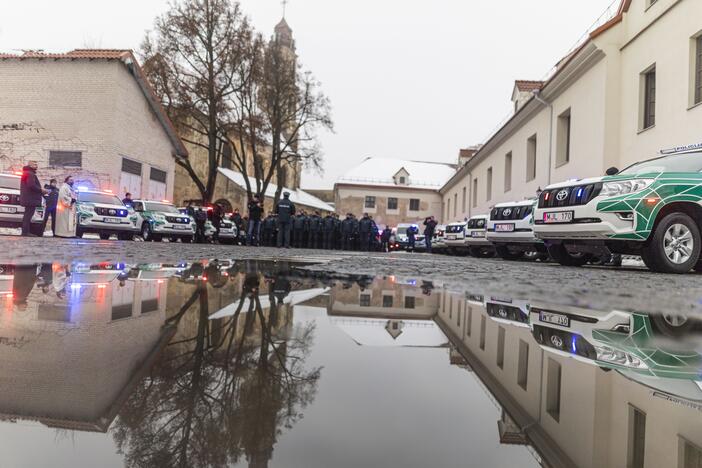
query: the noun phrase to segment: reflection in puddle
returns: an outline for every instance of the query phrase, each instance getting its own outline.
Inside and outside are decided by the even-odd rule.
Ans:
[[[485,297],[475,293],[451,293],[429,282],[389,278],[348,277],[331,279],[284,262],[211,261],[172,265],[76,264],[0,265],[0,419],[0,436],[8,442],[5,459],[10,466],[254,466],[552,466],[556,467],[695,466],[702,457],[701,320],[692,316],[639,314],[532,303],[526,298]],[[98,440],[84,437],[97,432]]]

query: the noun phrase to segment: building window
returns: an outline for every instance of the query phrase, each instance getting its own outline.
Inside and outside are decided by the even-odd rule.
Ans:
[[[420,200],[418,199],[410,199],[409,208],[410,211],[419,211],[420,209]]]
[[[466,332],[467,336],[471,336],[472,330],[472,309],[469,305],[466,321]]]
[[[132,316],[133,304],[129,304],[113,305],[112,307],[111,320],[114,321],[129,318]]]
[[[399,177],[399,184],[401,185],[405,185],[406,183],[406,178],[404,176],[400,176],[402,177]]]
[[[480,335],[480,340],[479,344],[481,350],[485,350],[486,334],[486,321],[485,316],[481,316]]]
[[[404,305],[405,309],[415,309],[416,302],[414,296],[406,296],[404,299]]]
[[[526,181],[528,182],[534,180],[536,177],[537,148],[537,135],[534,135],[527,140],[527,149],[526,172]]]
[[[656,68],[653,66],[641,75],[642,89],[642,102],[641,109],[642,113],[641,124],[641,130],[645,130],[654,126],[656,122]]]
[[[491,166],[487,171],[486,192],[486,201],[490,201],[492,197],[492,180],[493,170]]]
[[[548,414],[558,422],[560,417],[561,387],[561,365],[556,361],[550,358],[548,359],[547,380],[546,409]]]
[[[447,201],[447,207],[446,214],[447,222],[451,217],[451,213],[450,215],[451,207],[451,200],[449,197]]]
[[[393,296],[389,295],[384,295],[383,298],[382,302],[382,306],[385,308],[391,308],[393,305]]]
[[[457,314],[457,325],[459,328],[461,324],[462,308],[465,307],[461,304],[465,304],[462,302],[459,302],[459,310]]]
[[[529,353],[529,345],[521,339],[519,344],[518,363],[518,370],[517,383],[523,390],[527,390],[528,367]]]
[[[497,358],[496,363],[499,368],[502,369],[504,368],[504,360],[505,338],[505,329],[502,327],[498,327],[497,348]]]
[[[645,444],[646,414],[631,405],[629,406],[628,437],[627,464],[627,468],[644,468]]]
[[[56,168],[82,168],[82,152],[72,151],[49,151],[49,166]]]
[[[142,164],[139,162],[131,160],[132,159],[122,158],[122,172],[139,176],[141,176],[142,170]]]
[[[157,182],[166,183],[167,178],[167,174],[166,172],[152,167],[150,170],[150,179]]]
[[[694,40],[694,104],[698,104],[702,103],[702,34]]]
[[[388,210],[397,210],[398,208],[398,199],[393,197],[389,197],[387,201],[387,206]]]
[[[466,211],[467,190],[467,188],[465,187],[463,187],[462,192],[462,205],[461,203],[462,208],[462,212],[465,213]]]
[[[509,192],[512,188],[512,152],[510,152],[505,155],[505,161],[504,182],[505,192]]]
[[[453,213],[454,219],[457,215],[458,198],[457,200],[458,194],[456,193],[454,194],[453,207]]]
[[[564,165],[570,161],[571,135],[571,110],[568,109],[558,117],[557,126],[557,144],[556,167]]]
[[[473,208],[476,208],[477,206],[478,183],[478,179],[476,177],[473,181],[472,194],[472,204]]]
[[[698,468],[702,467],[702,450],[697,446],[686,440],[681,438],[682,447],[683,453],[683,461],[682,468]]]
[[[359,300],[359,305],[362,307],[370,307],[371,303],[371,295],[369,294],[361,294]]]
[[[376,204],[376,197],[374,196],[366,196],[365,199],[365,205],[364,203],[365,208],[370,209],[371,209],[375,208]]]

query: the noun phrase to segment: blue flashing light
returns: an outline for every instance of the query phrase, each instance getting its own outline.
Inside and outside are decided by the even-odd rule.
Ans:
[[[577,193],[577,198],[580,198],[583,192],[583,190],[584,189],[580,188]]]
[[[72,284],[71,287],[71,289],[77,290],[81,288],[81,285],[79,284]]]
[[[576,341],[577,337],[575,336],[573,336],[571,342],[571,349],[574,354],[577,353]]]

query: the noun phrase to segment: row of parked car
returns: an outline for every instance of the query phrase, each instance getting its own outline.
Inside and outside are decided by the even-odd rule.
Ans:
[[[166,239],[173,241],[192,242],[196,234],[196,224],[185,208],[180,208],[167,201],[134,200],[132,206],[126,206],[113,192],[84,189],[79,189],[77,193],[76,210],[77,219],[76,236],[80,238],[89,233],[97,234],[103,241],[115,236],[120,240],[132,240],[138,236],[147,241],[159,241]],[[0,227],[9,228],[21,228],[24,209],[19,203],[20,176],[15,174],[4,174],[0,175]],[[238,241],[239,233],[235,224],[227,220],[221,223],[218,238],[219,242],[232,244]],[[32,232],[37,235],[43,235],[43,227],[44,208],[40,207],[36,211],[32,220]],[[215,236],[216,230],[209,218],[205,225],[205,237],[210,240]],[[207,211],[207,208],[197,207],[194,209]]]
[[[659,157],[634,164],[621,171],[611,167],[604,177],[568,181],[548,186],[534,199],[494,205],[489,214],[474,216],[468,220],[439,227],[435,241],[436,247],[455,254],[468,253],[480,257],[496,255],[506,260],[528,258],[554,261],[567,266],[580,266],[593,262],[620,262],[621,255],[640,256],[650,270],[667,273],[686,273],[692,270],[702,271],[701,249],[702,243],[702,143],[663,151]]]

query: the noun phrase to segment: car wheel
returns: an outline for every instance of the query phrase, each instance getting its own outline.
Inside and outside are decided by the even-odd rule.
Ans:
[[[76,228],[76,232],[75,234],[76,238],[83,238],[84,232],[80,227],[78,227]]]
[[[111,236],[109,233],[100,233],[99,236],[100,239],[103,240],[109,240]]]
[[[564,266],[570,266],[579,267],[585,265],[589,259],[587,255],[583,254],[571,254],[563,244],[553,244],[548,246],[547,245],[548,253],[554,261]]]
[[[181,237],[181,243],[192,243],[193,241],[193,237],[191,236]]]
[[[659,222],[649,240],[642,250],[642,257],[648,268],[654,272],[681,274],[688,272],[697,265],[700,258],[701,242],[700,231],[694,220],[684,213],[673,213],[666,216]]]
[[[507,246],[495,246],[495,248],[497,255],[504,260],[513,261],[521,259],[525,256],[525,252],[514,252],[510,250]]]
[[[695,321],[686,316],[677,314],[665,314],[661,315],[651,315],[650,317],[657,330],[666,336],[676,338],[682,337],[689,333],[695,324]]]
[[[145,242],[152,242],[154,241],[154,237],[152,233],[151,228],[149,224],[145,222],[142,226],[141,235],[141,236]]]

